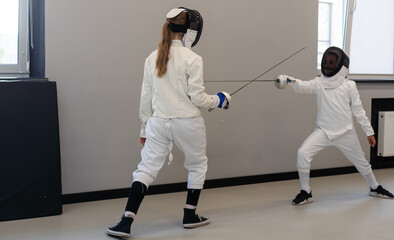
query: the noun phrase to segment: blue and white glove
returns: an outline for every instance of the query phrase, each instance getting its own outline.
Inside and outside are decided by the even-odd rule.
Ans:
[[[229,93],[225,92],[220,92],[216,95],[212,95],[212,98],[214,102],[214,106],[212,107],[216,108],[215,107],[219,108],[228,109],[230,106],[231,99],[231,95]]]
[[[282,89],[286,87],[289,82],[293,82],[293,84],[296,80],[292,77],[285,75],[281,74],[283,75],[278,75],[275,82],[275,86],[279,89]]]

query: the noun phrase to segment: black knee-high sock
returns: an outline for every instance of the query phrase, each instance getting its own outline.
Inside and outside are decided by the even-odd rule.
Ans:
[[[133,181],[129,194],[128,201],[126,205],[125,211],[129,211],[135,213],[133,214],[137,214],[137,212],[144,197],[146,193],[147,187],[143,183],[136,181],[134,183]]]
[[[201,189],[188,189],[186,204],[194,206],[197,206],[201,191]]]

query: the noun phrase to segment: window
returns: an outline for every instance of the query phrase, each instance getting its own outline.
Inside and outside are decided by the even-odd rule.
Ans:
[[[28,35],[28,0],[0,0],[0,76],[4,77],[17,76],[27,77],[28,75],[29,52]]]
[[[318,44],[317,65],[320,70],[320,63],[324,52],[328,47],[332,46],[336,46],[344,50],[344,43],[346,20],[345,15],[347,7],[347,0],[319,0],[318,29]]]
[[[349,72],[355,74],[394,74],[394,0],[381,0],[377,1],[363,0],[357,0],[354,8],[351,32],[350,49],[350,60]]]
[[[353,75],[361,74],[365,75],[361,78],[366,78],[365,74],[373,74],[375,78],[393,78],[394,70],[394,1],[390,0],[381,0],[377,1],[363,0],[319,0],[318,51],[317,58],[319,70],[322,55],[328,46],[336,46],[342,48],[348,55],[350,59],[349,73]]]

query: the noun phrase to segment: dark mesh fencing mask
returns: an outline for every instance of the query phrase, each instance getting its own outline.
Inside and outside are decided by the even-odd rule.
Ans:
[[[195,46],[198,42],[202,33],[203,25],[203,19],[201,14],[196,10],[185,8],[183,8],[187,11],[188,15],[188,29],[185,35],[183,40],[185,47],[186,47],[190,48]]]
[[[203,25],[203,19],[200,13],[196,10],[195,10],[182,7],[174,9],[173,9],[167,14],[167,18],[173,18],[179,15],[183,11],[187,12],[188,16],[188,20],[187,25],[183,25],[171,24],[171,30],[174,32],[181,32],[185,33],[184,37],[182,41],[184,46],[190,48],[195,46],[198,42],[202,33]]]
[[[329,47],[324,53],[322,58],[321,65],[321,70],[323,75],[327,77],[331,77],[335,75],[341,70],[342,66],[349,68],[349,59],[347,55],[343,52],[343,50],[337,47]]]

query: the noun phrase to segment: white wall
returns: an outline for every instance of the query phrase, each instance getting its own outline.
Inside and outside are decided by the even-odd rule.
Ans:
[[[46,70],[49,80],[57,82],[59,107],[63,194],[123,188],[130,186],[131,174],[140,160],[139,128],[138,107],[144,60],[158,45],[161,27],[165,20],[165,14],[174,7],[183,6],[199,10],[204,19],[203,35],[194,50],[204,58],[204,75],[206,81],[242,80],[246,82],[206,83],[206,91],[211,95],[222,89],[232,92],[302,47],[306,49],[265,75],[263,79],[271,79],[281,72],[303,79],[311,79],[316,76],[317,22],[317,0],[295,1],[291,0],[269,1],[254,0],[232,1],[221,0],[213,1],[147,0],[143,1],[129,0],[46,0]],[[298,95],[288,90],[277,90],[271,82],[255,82],[234,95],[232,108],[227,111],[216,110],[210,113],[203,109],[207,130],[209,167],[207,178],[213,179],[292,171],[296,171],[296,150],[315,127],[316,111],[315,96]],[[186,182],[186,171],[183,167],[183,155],[175,149],[173,166],[165,166],[154,184]],[[350,165],[337,149],[327,149],[320,153],[313,164],[314,169],[346,166]],[[393,86],[374,85],[366,87],[362,84],[360,92],[368,115],[372,97],[390,97]],[[358,129],[364,150],[369,159],[369,149],[363,133]]]

